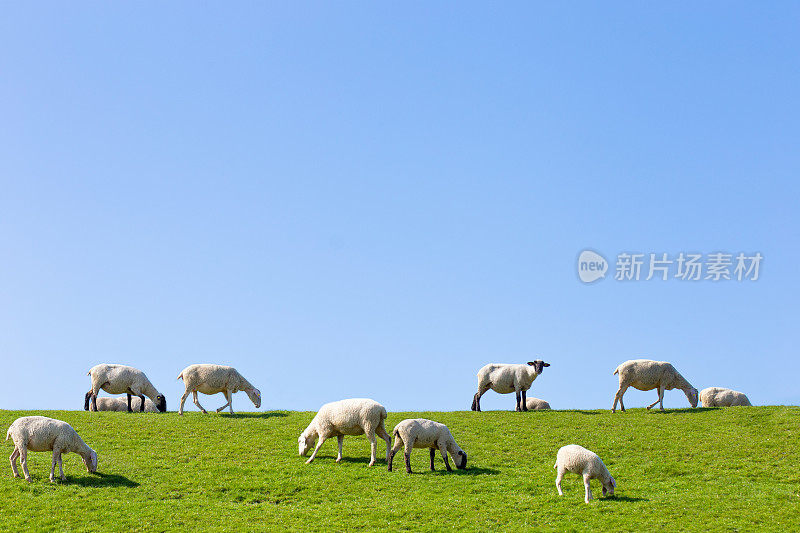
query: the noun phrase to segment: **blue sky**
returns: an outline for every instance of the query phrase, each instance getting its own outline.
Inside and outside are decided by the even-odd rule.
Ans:
[[[6,4],[0,26],[0,348],[7,383],[0,390],[0,408],[81,408],[91,365],[116,361],[144,369],[173,410],[184,387],[175,378],[188,363],[209,362],[234,365],[263,392],[263,409],[315,409],[324,402],[349,397],[373,397],[391,410],[468,410],[482,364],[543,359],[552,363],[529,392],[559,408],[610,408],[618,384],[612,370],[623,360],[642,357],[671,361],[696,387],[725,386],[746,392],[755,404],[798,404],[796,330],[798,319],[800,120],[800,11],[795,3],[705,3],[698,5],[483,3],[267,3],[207,4],[173,3]],[[613,260],[619,252],[760,252],[764,258],[757,282],[601,281],[585,286],[576,276],[576,257],[588,247]],[[513,396],[486,393],[483,409],[513,409]],[[627,406],[648,405],[657,394],[629,391]],[[667,393],[666,406],[687,406],[681,391]],[[206,407],[223,405],[222,396],[204,399]],[[233,407],[253,409],[242,393]]]

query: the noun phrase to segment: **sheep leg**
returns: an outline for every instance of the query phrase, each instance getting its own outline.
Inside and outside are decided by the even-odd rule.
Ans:
[[[612,413],[616,411],[616,407],[618,402],[619,402],[622,411],[625,411],[623,400],[623,396],[628,387],[629,386],[625,386],[621,385],[615,395],[614,402],[612,408]]]
[[[195,390],[196,391],[192,391],[194,404],[203,412],[201,413],[207,414],[207,412],[202,406],[199,402],[198,396],[198,392]]]
[[[519,412],[522,411],[521,405],[521,394],[519,390],[515,391],[516,402],[515,411]]]
[[[563,496],[563,492],[561,487],[561,483],[563,479],[565,472],[566,471],[562,468],[558,468],[557,476],[555,482],[559,496]]]
[[[658,395],[658,399],[653,403],[648,406],[647,409],[649,410],[656,405],[656,404],[661,403],[660,410],[664,412],[663,405],[663,401],[664,389],[660,385],[657,390]]]
[[[410,460],[411,453],[413,449],[413,441],[406,441],[404,448],[404,455],[406,470],[407,473],[412,473],[411,465]]]
[[[445,447],[440,445],[439,448],[441,454],[447,470],[449,472],[453,471],[452,470],[448,458],[447,451]]]
[[[369,431],[367,432],[367,436],[370,442],[371,453],[371,457],[370,462],[367,466],[373,466],[376,460],[377,448],[377,442],[375,434],[375,430],[373,428],[369,428]]]
[[[91,401],[91,410],[95,411],[96,413],[98,410],[96,400],[98,391],[95,391],[93,388],[92,392]]]
[[[431,471],[435,471],[435,464],[434,466],[435,455],[436,449],[432,447],[431,449],[430,447],[430,469]]]
[[[526,392],[524,389],[522,392],[521,390],[522,400],[522,411],[528,411],[527,405]]]
[[[61,451],[56,447],[53,451],[52,458],[51,471],[49,479],[51,483],[55,482],[54,475],[55,468],[56,464],[61,462]],[[61,469],[61,475],[62,479],[66,479],[63,475],[63,466]]]
[[[182,417],[183,412],[184,404],[190,393],[190,389],[187,389],[182,396],[180,402],[179,411],[179,415],[181,415]]]
[[[144,412],[145,408],[145,396],[141,394],[139,394],[138,397],[139,397],[141,401],[140,408],[140,412]]]
[[[344,437],[344,435],[338,435],[337,438],[338,449],[338,453],[336,461],[338,464],[342,459],[342,449]]]
[[[585,503],[587,503],[587,505],[592,498],[592,495],[590,485],[590,478],[588,474],[584,474],[583,479],[584,477],[585,493]]]
[[[479,386],[478,392],[474,395],[472,409],[474,411],[481,412],[480,403],[480,399],[485,392],[487,392],[491,386],[491,382],[483,386]]]
[[[63,462],[62,455],[63,454],[59,453],[58,462],[59,463],[60,477],[62,481],[66,481],[66,476],[64,475],[63,468]]]
[[[132,397],[130,393],[126,393],[127,399],[127,411],[129,412],[133,412],[131,403],[132,399]]]
[[[312,462],[322,445],[327,439],[327,437],[323,437],[321,435],[319,441],[312,454],[306,462],[305,464],[308,464]]]
[[[12,453],[9,458],[11,465],[13,477],[18,479],[19,475],[17,468],[17,459],[20,455],[19,449],[15,447]]]
[[[383,422],[381,422],[376,431],[378,436],[383,439],[386,443],[386,456],[388,462],[390,450],[391,444],[391,437],[386,431]]]
[[[32,480],[27,467],[27,449],[26,445],[23,445],[20,450],[20,461],[22,466],[23,472],[25,478],[27,482],[32,482]]]
[[[392,471],[393,461],[396,454],[400,449],[404,447],[403,440],[398,433],[395,438],[395,443],[391,450],[391,451],[387,460],[388,464],[388,471],[390,472]]]
[[[228,402],[216,410],[217,414],[223,410],[231,404],[231,396],[229,391],[225,390],[223,393],[227,401]],[[232,407],[231,409],[231,414],[232,412]]]

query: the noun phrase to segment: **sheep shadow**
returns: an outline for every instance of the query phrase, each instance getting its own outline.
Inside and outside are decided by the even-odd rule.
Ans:
[[[240,413],[231,414],[223,412],[219,413],[220,416],[226,418],[233,418],[237,419],[240,418],[265,419],[275,417],[286,417],[289,415],[285,412],[281,411],[270,411],[266,412]]]
[[[139,486],[140,484],[121,475],[113,474],[104,474],[98,472],[92,475],[79,477],[69,476],[66,482],[61,483],[65,485],[72,485],[97,488],[108,487],[121,487],[134,488]]]
[[[558,410],[558,412],[567,413],[575,413],[589,415],[598,415],[602,414],[602,411],[598,410],[588,411],[590,410],[582,410],[570,409],[568,410]]]
[[[601,498],[601,501],[606,502],[615,503],[617,502],[621,503],[628,502],[639,502],[644,501],[646,502],[651,501],[647,498],[627,496],[620,496],[614,495],[616,496],[605,497]]]
[[[670,413],[682,413],[690,414],[699,413],[717,410],[721,408],[715,407],[700,407],[694,408],[688,407],[690,408],[682,408],[666,409],[662,412],[665,414]],[[662,413],[661,409],[654,408],[649,411],[658,413]]]

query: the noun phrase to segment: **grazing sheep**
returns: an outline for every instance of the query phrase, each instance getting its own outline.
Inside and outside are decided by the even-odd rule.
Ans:
[[[528,410],[550,410],[551,408],[548,402],[544,400],[537,398],[527,398],[526,403]]]
[[[715,387],[709,387],[701,391],[699,395],[703,407],[720,407],[743,406],[750,406],[752,405],[746,395],[740,392],[725,388]]]
[[[548,367],[551,365],[539,359],[525,364],[487,364],[478,371],[478,391],[474,396],[471,409],[475,411],[480,411],[480,397],[490,389],[502,394],[516,392],[516,411],[528,411],[526,393],[537,376],[542,373],[544,367]]]
[[[81,455],[90,474],[96,472],[97,466],[97,455],[95,451],[88,447],[74,429],[65,422],[42,416],[28,416],[18,418],[12,423],[7,432],[6,441],[11,438],[15,447],[10,457],[11,468],[14,477],[19,477],[16,462],[20,457],[25,480],[31,483],[31,478],[27,466],[27,454],[29,450],[34,452],[53,451],[50,481],[55,482],[54,475],[56,463],[59,467],[61,480],[66,480],[63,470],[62,455],[71,452]]]
[[[658,395],[658,400],[647,407],[648,410],[660,402],[660,410],[664,412],[663,403],[664,390],[682,389],[693,408],[697,406],[698,398],[698,391],[668,362],[639,359],[626,361],[617,367],[613,374],[619,374],[619,388],[615,396],[611,412],[616,412],[616,407],[618,400],[624,413],[623,395],[630,385],[641,391],[657,389]]]
[[[145,374],[141,370],[128,366],[116,364],[98,364],[90,369],[87,375],[91,376],[92,388],[85,396],[85,410],[89,410],[90,401],[92,410],[97,411],[97,395],[100,389],[110,394],[127,394],[127,411],[132,413],[131,402],[131,394],[141,399],[140,411],[144,411],[144,404],[145,396],[149,397],[161,412],[166,411],[166,398],[157,391]]]
[[[329,438],[336,436],[338,443],[338,454],[336,462],[340,462],[342,458],[342,443],[345,435],[357,435],[366,434],[371,446],[371,458],[369,466],[375,464],[377,447],[376,434],[386,441],[386,451],[387,463],[389,459],[390,437],[384,426],[384,421],[387,416],[387,411],[382,405],[370,399],[348,399],[324,404],[309,425],[298,438],[299,455],[304,456],[313,447],[315,442],[320,439],[306,464],[312,463],[322,444]]]
[[[125,398],[121,397],[98,397],[96,401],[97,409],[99,411],[114,411],[116,412],[127,411],[127,403]],[[145,405],[144,412],[159,412],[154,403],[148,398],[145,401]],[[139,410],[141,411],[141,399],[135,396],[131,398],[131,406],[134,411]],[[84,409],[89,411],[91,406],[89,401],[85,401]]]
[[[559,495],[563,496],[561,482],[566,472],[582,475],[585,488],[585,501],[587,505],[592,498],[590,479],[599,479],[602,484],[603,497],[607,495],[613,496],[616,485],[615,481],[602,461],[597,454],[581,446],[572,444],[560,448],[557,453],[557,458],[554,467],[557,471],[556,485]]]
[[[446,467],[447,471],[452,471],[448,459],[448,451],[452,456],[457,469],[465,469],[467,462],[467,454],[458,446],[446,425],[429,420],[421,419],[406,419],[397,424],[393,431],[395,442],[388,459],[388,471],[392,471],[394,456],[400,448],[404,448],[405,464],[407,473],[412,473],[410,462],[410,456],[413,448],[430,448],[430,470],[435,471],[434,462],[436,449],[440,451]]]
[[[194,364],[185,368],[177,378],[183,380],[185,385],[185,391],[180,401],[179,414],[182,415],[184,404],[189,394],[192,393],[194,404],[204,413],[208,413],[200,404],[198,398],[198,392],[210,395],[218,393],[224,393],[227,403],[215,411],[221,411],[228,406],[232,415],[232,395],[240,390],[245,392],[257,409],[261,404],[261,392],[254,387],[235,369],[229,366],[210,364]]]

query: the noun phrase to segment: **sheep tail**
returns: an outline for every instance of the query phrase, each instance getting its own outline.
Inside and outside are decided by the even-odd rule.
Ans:
[[[555,462],[557,463],[555,463],[553,468],[556,469],[557,469],[558,465],[558,461]]]
[[[9,440],[9,439],[11,435],[11,428],[9,428],[6,436],[5,441]]]
[[[398,436],[399,432],[398,428],[395,427],[392,432],[392,436],[396,438]]]
[[[381,416],[384,421],[386,419],[388,415],[386,410],[385,407],[382,407]]]
[[[617,375],[619,371],[619,367],[617,367],[614,372],[613,375]]]
[[[182,380],[183,378],[183,374],[181,373],[177,378],[177,380]]]

